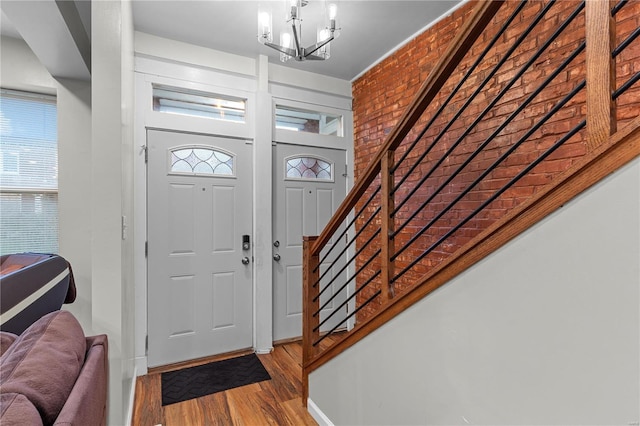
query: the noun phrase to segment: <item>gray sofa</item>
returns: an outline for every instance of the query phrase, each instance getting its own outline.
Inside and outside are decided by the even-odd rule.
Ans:
[[[108,346],[106,334],[86,338],[78,321],[68,311],[56,311],[41,317],[19,336],[6,332],[0,332],[0,424],[4,426],[17,425],[105,425],[107,408],[108,362]]]

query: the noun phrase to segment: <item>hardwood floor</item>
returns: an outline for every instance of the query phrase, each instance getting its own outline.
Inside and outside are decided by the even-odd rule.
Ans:
[[[271,354],[257,355],[270,375],[271,380],[261,382],[217,393],[204,397],[162,407],[161,402],[161,372],[168,369],[155,369],[145,376],[137,377],[135,399],[132,424],[137,426],[218,425],[317,425],[301,402],[302,387],[301,374],[302,347],[300,341],[275,346]],[[220,360],[249,353],[247,351],[198,361],[187,365],[192,366],[215,360]]]

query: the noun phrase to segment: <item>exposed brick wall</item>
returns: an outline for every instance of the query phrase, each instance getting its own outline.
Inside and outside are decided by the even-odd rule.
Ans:
[[[396,182],[434,140],[438,140],[424,160],[397,190],[394,199],[398,204],[423,176],[432,173],[411,199],[398,212],[395,223],[397,227],[452,174],[558,66],[585,39],[584,10],[515,83],[463,139],[463,132],[517,73],[519,69],[577,7],[577,0],[557,1],[542,21],[515,51],[447,132],[438,139],[438,133],[459,110],[523,30],[546,5],[543,1],[530,1],[471,76],[396,172]],[[474,1],[455,11],[366,73],[353,84],[355,170],[356,178],[361,175],[426,78],[474,7]],[[463,219],[583,119],[586,113],[584,89],[448,211],[433,223],[428,232],[408,247],[396,260],[396,271],[401,270]],[[460,172],[456,178],[442,188],[421,213],[409,222],[395,240],[396,247],[402,246],[451,202],[492,163],[517,141],[561,99],[585,78],[585,53],[582,52]],[[435,247],[433,251],[396,282],[396,292],[405,291],[417,279],[514,207],[527,199],[586,153],[585,132],[582,130],[456,232]],[[396,151],[397,160],[457,83],[518,4],[510,0],[500,11],[428,109],[416,127]],[[616,68],[619,85],[640,69],[640,40],[636,40],[618,59]],[[632,0],[616,17],[619,42],[640,25],[640,0]],[[621,125],[638,116],[640,84],[618,99],[617,115]],[[367,299],[380,287],[378,278],[358,295],[358,304]],[[359,286],[379,269],[379,261],[375,260],[356,280]],[[356,265],[361,266],[380,246],[377,240],[363,251]],[[361,247],[379,226],[380,216],[363,232],[358,242]],[[359,228],[379,205],[379,195],[356,223]],[[359,312],[358,320],[363,320],[376,309],[378,299]],[[436,168],[436,163],[459,139],[461,143]],[[358,211],[367,197],[362,198]]]

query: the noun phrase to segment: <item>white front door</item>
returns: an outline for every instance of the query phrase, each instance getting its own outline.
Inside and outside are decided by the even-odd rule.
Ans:
[[[245,141],[225,138],[150,129],[147,134],[148,155],[147,184],[148,230],[148,366],[157,366],[252,347],[252,257],[251,244],[243,244],[243,238],[252,241],[252,146]]]
[[[274,224],[273,232],[274,238],[274,292],[273,333],[275,341],[299,337],[302,333],[302,240],[305,235],[312,236],[320,233],[344,198],[346,193],[346,179],[345,175],[346,151],[340,150],[281,144],[274,146],[273,166],[274,198],[273,202]],[[320,302],[324,307],[321,313],[321,322],[336,309],[346,312],[346,306],[339,307],[346,300],[348,288],[341,288],[346,279],[336,279],[329,289],[321,295]],[[330,262],[338,258],[325,276],[329,280],[338,272],[343,278],[346,272],[340,272],[344,264],[344,256],[338,256],[342,250],[337,245],[321,266],[320,273],[324,274]],[[344,314],[336,313],[322,326],[321,330],[330,330],[344,318]],[[332,241],[327,246],[338,243],[344,248],[344,239],[340,242]]]

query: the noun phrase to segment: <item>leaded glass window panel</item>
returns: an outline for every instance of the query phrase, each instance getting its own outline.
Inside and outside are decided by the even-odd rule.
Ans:
[[[232,154],[206,147],[180,147],[171,151],[170,156],[170,173],[175,174],[211,175],[214,176],[234,176],[234,157]]]
[[[319,158],[308,156],[300,156],[286,159],[286,179],[293,179],[325,180],[329,181],[333,181],[333,167],[331,163]]]

